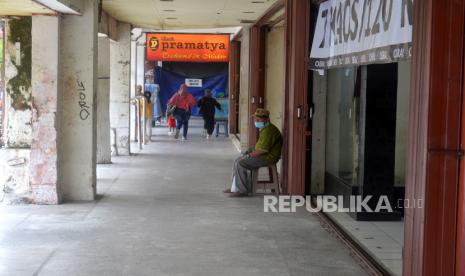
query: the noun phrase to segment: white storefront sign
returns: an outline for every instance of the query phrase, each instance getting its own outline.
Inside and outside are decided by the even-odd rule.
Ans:
[[[202,79],[185,79],[185,84],[189,87],[202,87]]]
[[[310,57],[310,69],[316,70],[351,66],[363,64],[388,63],[411,58],[413,11],[413,0],[330,0],[320,4],[318,17]]]

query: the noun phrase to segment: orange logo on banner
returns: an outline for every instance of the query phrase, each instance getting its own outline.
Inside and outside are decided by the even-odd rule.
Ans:
[[[229,62],[229,35],[201,34],[181,34],[159,33],[147,33],[146,41],[147,41],[146,53],[147,60],[152,61],[205,62]]]

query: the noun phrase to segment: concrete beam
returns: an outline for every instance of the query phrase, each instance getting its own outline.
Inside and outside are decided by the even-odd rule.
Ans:
[[[82,16],[63,16],[60,26],[60,71],[59,86],[60,92],[58,113],[60,114],[59,149],[59,165],[59,176],[62,186],[63,198],[73,200],[94,200],[96,193],[96,108],[95,102],[97,86],[97,50],[98,0],[83,0]]]
[[[102,11],[99,24],[98,31],[101,34],[103,34],[110,38],[110,39],[114,41],[118,41],[118,21],[106,12]]]
[[[72,14],[76,15],[81,14],[82,6],[82,2],[78,0],[32,0],[58,13],[65,14]]]

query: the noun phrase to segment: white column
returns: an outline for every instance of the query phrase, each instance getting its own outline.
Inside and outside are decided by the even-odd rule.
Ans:
[[[137,59],[136,63],[137,69],[136,82],[136,86],[139,85],[144,85],[145,79],[145,49],[145,43],[138,42],[137,47],[136,59]]]
[[[97,102],[97,164],[106,164],[111,163],[111,154],[110,131],[110,42],[108,37],[100,37],[98,40],[98,79]]]
[[[112,148],[113,154],[118,155],[130,155],[130,95],[131,87],[130,89],[131,49],[131,25],[123,23],[118,23],[118,41],[111,41],[110,46],[110,122],[113,135],[112,139],[114,144]]]
[[[238,126],[240,130],[240,135],[241,149],[245,150],[252,145],[248,145],[248,135],[249,109],[249,93],[250,85],[249,81],[250,67],[250,43],[249,39],[250,35],[250,29],[245,27],[244,27],[242,32],[243,32],[241,44],[240,71],[240,89],[239,112],[239,119],[240,125]]]
[[[57,123],[58,89],[59,45],[59,25],[60,21],[59,17],[49,16],[32,16],[32,100],[33,104],[32,131],[33,137],[31,149],[29,171],[32,196],[32,202],[42,204],[58,204],[60,200],[57,165],[58,150],[57,149]],[[59,154],[66,154],[62,152]]]
[[[82,16],[64,15],[60,25],[60,50],[59,105],[58,109],[60,130],[59,135],[59,175],[62,186],[63,198],[73,200],[94,200],[96,192],[96,108],[95,104],[97,85],[97,50],[98,0],[83,0]]]
[[[131,73],[130,94],[130,98],[134,98],[136,93],[136,89],[137,83],[136,84],[137,76],[137,54],[136,56],[137,43],[135,40],[131,40]],[[135,117],[136,113],[134,108],[131,107],[130,112],[130,141],[134,141],[137,140],[136,137],[136,132]]]

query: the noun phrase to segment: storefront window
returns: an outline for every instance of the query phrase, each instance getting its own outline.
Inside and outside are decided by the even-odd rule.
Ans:
[[[395,180],[394,187],[405,187],[406,154],[408,122],[410,86],[410,61],[402,61],[398,63],[398,79],[397,100],[396,123],[395,168]]]
[[[357,185],[358,155],[358,151],[357,110],[359,98],[356,92],[357,80],[357,67],[352,68],[332,69],[327,71],[328,75],[327,100],[327,126],[326,131],[327,135],[326,146],[326,172],[330,174],[346,184],[353,185]]]

